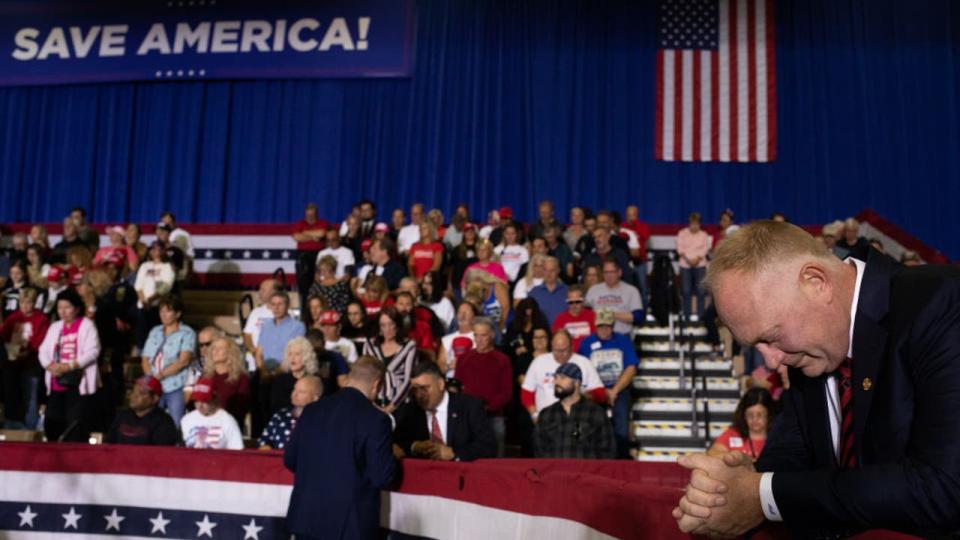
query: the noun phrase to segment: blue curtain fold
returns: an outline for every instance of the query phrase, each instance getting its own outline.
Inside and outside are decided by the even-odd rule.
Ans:
[[[289,222],[299,218],[305,201],[316,201],[324,217],[339,219],[363,196],[378,201],[382,219],[395,207],[420,201],[448,212],[459,202],[469,203],[476,218],[497,205],[511,205],[520,218],[532,219],[538,199],[551,198],[564,213],[572,204],[620,209],[636,202],[650,222],[682,222],[695,209],[711,220],[725,207],[734,208],[739,219],[753,219],[781,210],[798,223],[821,223],[871,207],[953,258],[960,258],[960,238],[953,206],[960,197],[960,10],[951,0],[904,3],[893,0],[777,0],[778,158],[772,164],[664,163],[653,160],[655,1],[464,1],[419,0],[414,74],[411,78],[108,84],[0,89],[0,221],[57,221],[75,204],[87,206],[95,222],[150,221],[169,208],[184,222]]]

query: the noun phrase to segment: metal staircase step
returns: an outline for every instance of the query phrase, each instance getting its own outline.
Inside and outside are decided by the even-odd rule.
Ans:
[[[681,363],[678,357],[649,357],[640,359],[637,375],[648,376],[679,376]],[[718,358],[714,359],[710,357],[698,356],[695,361],[698,376],[719,377],[730,377],[732,370],[732,361]],[[683,363],[685,374],[689,374],[693,365],[690,358],[686,358]]]
[[[654,326],[641,326],[636,327],[633,334],[635,338],[646,337],[657,337],[668,338],[670,334],[670,327]],[[708,334],[705,326],[699,325],[693,326],[686,326],[683,331],[683,336],[704,337]],[[679,329],[675,329],[675,334],[680,335]]]
[[[692,422],[688,421],[682,422],[678,421],[674,422],[660,422],[644,420],[645,421],[637,421],[632,423],[632,432],[637,439],[647,441],[654,440],[659,438],[692,437]],[[710,438],[713,439],[720,435],[729,426],[729,422],[711,422],[710,429]],[[705,422],[698,422],[699,434],[702,436],[705,430]]]
[[[643,397],[636,400],[633,405],[633,411],[637,413],[674,412],[691,413],[693,408],[690,398],[669,398]],[[731,415],[735,410],[739,400],[730,398],[707,398],[711,414],[715,414],[719,417],[725,417],[722,415]],[[697,407],[702,412],[704,408],[704,402],[703,398],[697,398]]]
[[[671,345],[669,341],[658,340],[656,341],[640,341],[638,351],[645,353],[677,353],[676,344]],[[692,348],[686,348],[687,344],[685,346],[685,352],[689,354],[690,352],[697,353],[714,353],[713,349],[710,344],[702,342],[696,342],[692,344]]]
[[[698,450],[683,448],[673,448],[671,449],[638,449],[633,451],[632,455],[637,461],[646,462],[675,462],[681,456],[693,453]]]
[[[702,436],[697,438],[689,437],[664,437],[642,438],[637,438],[637,444],[640,449],[650,450],[651,449],[687,449],[691,451],[704,451],[709,445],[708,440]]]

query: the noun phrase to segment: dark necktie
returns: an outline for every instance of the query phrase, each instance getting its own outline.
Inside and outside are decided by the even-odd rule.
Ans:
[[[842,468],[853,469],[858,465],[854,449],[854,421],[852,377],[851,361],[847,357],[835,373],[837,380],[841,414],[841,423],[839,445],[839,463]]]

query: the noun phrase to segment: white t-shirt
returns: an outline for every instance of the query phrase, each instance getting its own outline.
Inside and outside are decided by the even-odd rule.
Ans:
[[[269,319],[273,318],[273,312],[265,305],[261,305],[252,310],[249,315],[243,330],[243,334],[250,334],[254,346],[258,346],[259,342],[259,337],[264,319]],[[252,351],[247,351],[246,355],[246,359],[249,371],[255,371],[256,367],[256,363]]]
[[[632,312],[643,308],[639,292],[637,288],[627,283],[620,281],[615,289],[608,287],[604,281],[593,285],[588,291],[585,299],[586,305],[595,311],[602,309],[609,309],[615,312]],[[634,325],[617,320],[614,326],[614,331],[620,334],[629,335]]]
[[[504,269],[510,281],[516,281],[521,266],[529,261],[529,252],[524,246],[515,244],[516,245],[505,246],[502,244],[495,247],[495,253],[500,256],[500,262]]]
[[[533,278],[531,285],[527,288],[526,279],[522,277],[516,282],[513,293],[513,298],[515,301],[524,299],[528,297],[529,291],[538,286],[543,284],[543,278]]]
[[[471,348],[475,347],[474,333],[472,331],[465,333],[457,332],[448,334],[441,338],[441,345],[446,354],[447,370],[447,375],[452,377],[456,367],[456,355],[452,347],[452,344],[455,338],[464,337],[469,339],[471,343]]]
[[[244,448],[242,434],[236,421],[225,409],[220,409],[215,413],[209,416],[204,416],[197,410],[192,411],[184,416],[181,420],[181,429],[185,446],[189,448],[242,450]]]
[[[440,301],[434,304],[427,304],[426,306],[439,318],[443,325],[444,331],[446,331],[450,326],[455,316],[455,310],[449,299],[445,297],[441,297]]]
[[[342,246],[336,249],[330,248],[325,248],[319,252],[316,261],[318,265],[322,258],[328,255],[334,257],[337,261],[337,266],[335,276],[338,278],[342,278],[346,272],[346,267],[355,265],[355,258],[353,252],[348,248]]]
[[[554,394],[554,374],[560,366],[551,352],[536,357],[532,362],[525,376],[522,388],[535,393],[535,405],[537,414],[558,401]],[[573,354],[569,360],[579,367],[583,375],[582,390],[586,393],[598,388],[603,388],[603,384],[595,368],[589,359],[578,354]]]
[[[326,350],[336,352],[343,356],[347,363],[351,366],[358,358],[358,356],[356,347],[352,341],[341,336],[337,341],[325,341],[325,346]]]
[[[163,262],[159,263],[152,261],[144,261],[138,270],[134,285],[135,290],[143,292],[144,297],[150,298],[156,294],[164,294],[171,289],[176,277],[172,265],[169,263]],[[144,308],[143,303],[138,300],[138,308]]]
[[[400,229],[398,236],[398,251],[401,253],[407,253],[412,246],[420,240],[420,226],[415,224],[409,224]]]

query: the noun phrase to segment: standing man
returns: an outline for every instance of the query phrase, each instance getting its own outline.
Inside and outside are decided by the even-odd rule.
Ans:
[[[297,289],[301,298],[301,306],[307,306],[306,295],[313,281],[316,261],[319,253],[324,248],[325,232],[329,225],[326,221],[318,218],[318,208],[315,203],[311,202],[306,205],[303,219],[294,225],[292,236],[297,243],[296,273]]]
[[[639,208],[635,205],[628,205],[625,211],[625,220],[622,227],[630,230],[635,233],[639,247],[634,263],[634,267],[637,287],[641,294],[641,298],[646,309],[649,293],[647,280],[648,268],[647,257],[648,259],[648,244],[651,237],[650,229],[648,224],[639,220]]]
[[[613,312],[607,309],[603,309],[596,313],[596,333],[583,341],[579,349],[579,354],[590,359],[606,389],[607,405],[612,408],[614,433],[617,443],[617,452],[619,458],[629,458],[629,436],[630,390],[639,362],[634,345],[630,337],[613,332],[615,320]]]
[[[603,282],[593,285],[587,293],[586,304],[596,311],[603,309],[608,309],[612,311],[616,322],[613,330],[619,334],[630,335],[634,324],[642,324],[644,316],[640,294],[637,288],[622,281],[622,269],[615,259],[605,259],[602,266]]]
[[[495,338],[496,330],[488,318],[478,318],[473,325],[475,347],[464,354],[458,360],[455,371],[455,378],[461,382],[463,394],[473,396],[481,400],[490,418],[497,439],[498,455],[503,455],[503,445],[505,434],[505,414],[512,397],[513,384],[512,377],[512,364],[507,356],[495,348]]]
[[[294,485],[286,518],[287,531],[300,540],[338,538],[369,539],[378,537],[380,518],[380,492],[393,481],[398,468],[392,452],[392,428],[390,418],[371,403],[380,392],[385,374],[385,366],[373,357],[363,356],[352,367],[345,386],[338,392],[305,407],[284,453],[284,465],[294,473]]]
[[[567,310],[567,286],[560,279],[560,271],[559,261],[553,257],[545,257],[544,262],[544,272],[543,283],[530,291],[528,297],[534,299],[551,325],[559,315]]]
[[[730,453],[719,459],[700,454],[683,457],[679,464],[693,470],[690,483],[674,514],[682,530],[735,537],[767,520],[781,521],[801,537],[843,538],[865,529],[885,528],[931,538],[952,537],[960,527],[960,465],[958,408],[960,385],[960,270],[949,266],[901,267],[881,253],[870,251],[866,261],[853,258],[840,261],[806,231],[787,223],[760,221],[743,227],[723,241],[709,267],[706,282],[716,302],[718,312],[739,343],[757,347],[769,369],[787,368],[791,387],[781,397],[782,408],[755,468],[746,454]]]
[[[412,205],[410,211],[410,223],[399,230],[397,239],[398,251],[402,255],[406,255],[411,247],[416,243],[420,241],[420,225],[424,219],[424,208],[423,204],[418,202]]]

